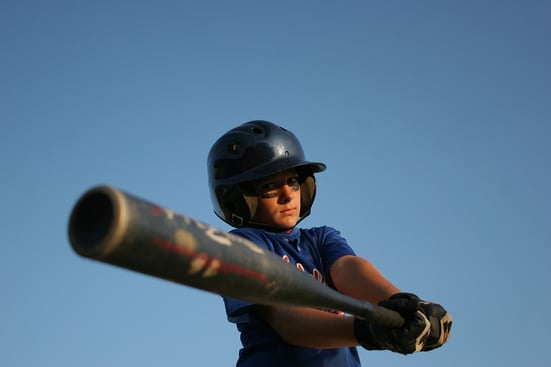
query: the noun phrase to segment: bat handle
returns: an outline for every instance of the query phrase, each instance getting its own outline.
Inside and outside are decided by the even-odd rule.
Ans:
[[[405,321],[403,317],[397,312],[393,310],[386,308],[382,306],[376,305],[366,301],[362,301],[363,305],[362,309],[357,312],[354,312],[354,315],[358,317],[374,323],[380,325],[390,328],[398,328],[404,325]]]

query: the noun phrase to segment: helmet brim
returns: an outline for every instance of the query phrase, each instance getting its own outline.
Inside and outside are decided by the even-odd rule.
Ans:
[[[322,172],[326,169],[326,165],[320,162],[300,161],[290,163],[283,160],[269,162],[263,165],[255,167],[255,168],[241,175],[232,177],[231,179],[232,183],[236,184],[260,180],[280,173],[294,169],[298,170],[301,175],[310,176],[316,173]]]

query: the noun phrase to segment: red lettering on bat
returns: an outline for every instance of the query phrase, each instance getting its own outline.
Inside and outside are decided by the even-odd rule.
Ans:
[[[157,216],[161,215],[162,211],[163,211],[162,208],[153,205],[153,206],[150,207],[152,215]]]

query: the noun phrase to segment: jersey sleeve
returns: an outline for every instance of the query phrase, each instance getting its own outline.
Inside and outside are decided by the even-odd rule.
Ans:
[[[320,250],[324,268],[328,271],[336,260],[343,256],[350,255],[356,255],[354,251],[343,236],[342,237],[340,232],[334,228],[326,226],[327,227],[322,227],[320,244],[321,242]]]

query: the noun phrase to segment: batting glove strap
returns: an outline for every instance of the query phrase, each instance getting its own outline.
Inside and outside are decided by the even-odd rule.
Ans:
[[[420,304],[421,310],[429,320],[431,327],[430,335],[427,339],[422,351],[429,351],[440,347],[447,342],[450,334],[453,321],[452,317],[441,305],[434,303],[423,301]]]

